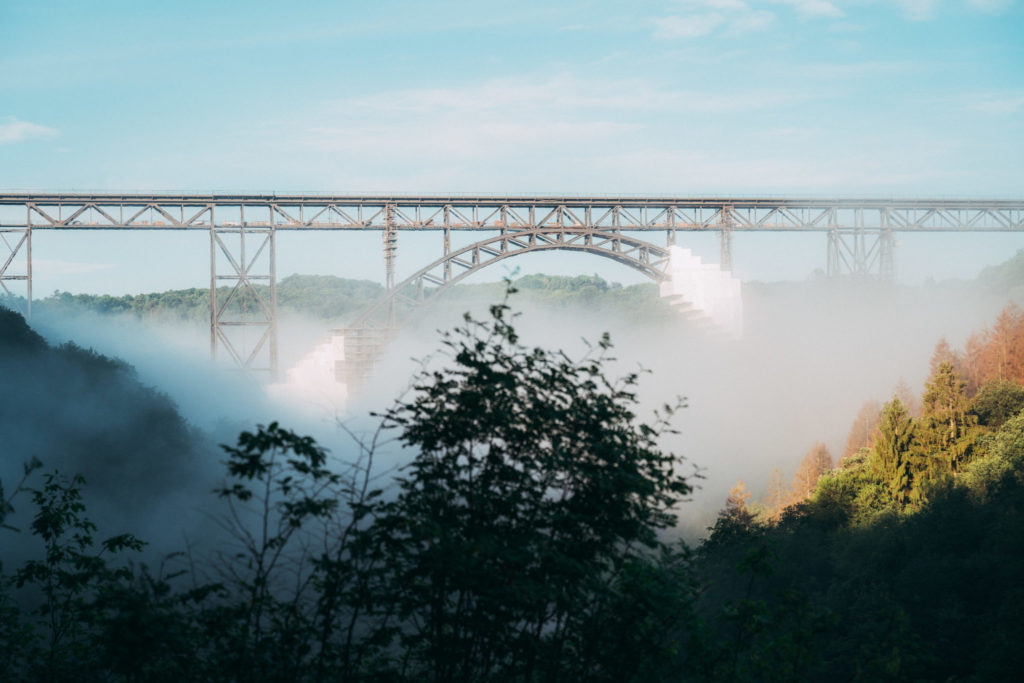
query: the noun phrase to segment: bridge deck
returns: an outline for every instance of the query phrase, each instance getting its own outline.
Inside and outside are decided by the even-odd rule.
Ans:
[[[192,194],[0,193],[0,229],[98,230],[103,229],[161,230],[258,229],[307,230],[504,230],[543,228],[644,231],[680,230],[781,231],[819,231],[873,229],[900,231],[1024,231],[1024,200],[856,198],[800,198],[625,196],[327,195],[308,194]]]

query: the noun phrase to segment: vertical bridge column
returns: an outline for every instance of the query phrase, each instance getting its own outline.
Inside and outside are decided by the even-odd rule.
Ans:
[[[722,207],[721,212],[720,239],[720,269],[731,273],[732,269],[732,250],[731,245],[732,231],[734,224],[733,207],[727,205]]]
[[[855,209],[854,214],[854,225],[850,227],[840,226],[833,217],[828,237],[827,260],[827,275],[831,277],[852,276],[862,278],[876,278],[882,282],[889,283],[895,280],[894,256],[893,251],[895,243],[887,211],[883,210],[880,217],[880,228],[865,228],[864,209]]]
[[[446,257],[450,254],[451,248],[451,206],[446,204],[443,208],[443,256]],[[443,276],[444,282],[448,282],[451,278],[451,266],[450,262],[446,260],[444,265]]]
[[[389,296],[395,287],[395,260],[397,249],[397,222],[395,218],[395,206],[387,202],[384,206],[384,231],[382,237],[385,264],[386,292]],[[389,302],[388,321],[389,327],[394,327],[395,321],[394,299]]]
[[[7,251],[0,250],[0,287],[7,296],[16,296],[5,283],[15,281],[25,281],[25,311],[26,317],[31,318],[32,294],[32,286],[31,219],[32,205],[26,208],[26,222],[24,227],[0,228],[0,242]],[[24,255],[24,268],[18,268],[15,264],[20,253]]]
[[[217,224],[210,205],[210,241],[211,272],[210,277],[211,355],[216,359],[219,347],[223,347],[236,365],[242,369],[267,372],[272,379],[277,375],[278,366],[276,271],[276,234],[272,209],[269,221],[248,224],[245,220],[244,207],[240,209],[241,221]],[[229,292],[220,300],[218,290],[219,283],[231,286]]]
[[[676,208],[673,204],[666,209],[666,224],[667,228],[666,233],[666,247],[672,246],[676,244],[677,237],[676,232]]]

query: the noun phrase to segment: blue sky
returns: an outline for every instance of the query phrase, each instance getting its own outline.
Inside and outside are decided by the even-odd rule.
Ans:
[[[63,2],[0,0],[0,187],[7,189],[92,190],[564,193],[967,196],[1024,198],[1024,4],[1019,0],[682,0],[667,2],[128,2]],[[59,235],[39,238],[51,266],[37,266],[38,290],[124,290],[123,268],[99,236],[75,244]],[[744,278],[801,277],[824,264],[824,237],[790,259],[762,257],[763,248],[737,243],[737,272]],[[380,279],[363,259],[280,254],[279,271],[330,272]],[[983,241],[954,275],[966,275],[1024,244],[1006,236]],[[202,285],[203,262],[199,258],[173,275],[134,280],[138,288]],[[898,255],[901,276],[918,280],[934,259],[926,250]],[[560,259],[537,269],[601,270]]]

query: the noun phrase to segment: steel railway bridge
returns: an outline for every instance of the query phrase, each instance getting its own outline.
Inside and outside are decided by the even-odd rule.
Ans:
[[[210,233],[210,343],[213,356],[222,348],[241,368],[277,372],[276,232],[368,230],[381,232],[387,293],[346,328],[346,357],[363,369],[371,367],[388,334],[416,307],[436,297],[452,285],[491,264],[522,253],[551,250],[576,250],[616,260],[660,281],[668,249],[680,231],[714,232],[720,236],[722,268],[731,269],[731,237],[734,232],[821,232],[827,235],[827,271],[830,276],[848,275],[892,280],[895,232],[973,232],[1024,231],[1024,200],[968,200],[861,199],[530,196],[420,196],[119,194],[0,193],[0,288],[11,294],[8,284],[23,282],[28,313],[32,311],[32,232],[39,230],[201,230]],[[400,231],[443,231],[440,256],[402,282],[395,283],[395,259]],[[480,238],[465,247],[452,248],[451,231],[477,232]],[[241,342],[237,330],[254,329],[255,333]],[[218,285],[230,287],[228,295],[218,298]],[[656,232],[664,234],[663,246],[654,241]]]

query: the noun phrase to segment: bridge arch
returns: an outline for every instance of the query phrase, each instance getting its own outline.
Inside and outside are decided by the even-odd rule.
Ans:
[[[635,269],[655,281],[664,281],[669,249],[617,231],[559,227],[547,227],[507,231],[453,251],[416,272],[397,285],[383,298],[365,309],[358,317],[343,328],[334,330],[333,334],[343,336],[345,360],[337,365],[337,378],[354,390],[371,376],[393,333],[420,309],[439,297],[452,286],[486,267],[520,254],[556,250],[585,252],[611,259]]]
[[[659,282],[666,277],[664,270],[668,257],[668,249],[616,231],[562,228],[539,228],[504,232],[453,251],[416,272],[397,285],[385,297],[366,308],[346,329],[397,328],[417,309],[430,303],[454,285],[475,273],[501,261],[521,254],[555,250],[564,250],[590,253],[622,263]]]

